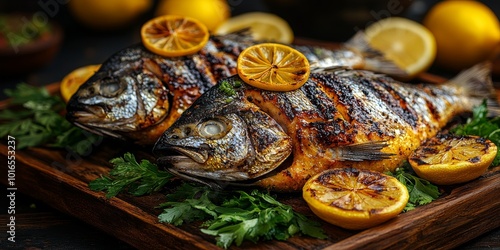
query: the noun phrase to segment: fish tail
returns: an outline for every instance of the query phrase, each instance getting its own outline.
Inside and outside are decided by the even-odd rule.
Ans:
[[[492,66],[490,62],[484,62],[475,65],[469,68],[462,71],[455,77],[448,81],[449,84],[454,84],[460,87],[465,94],[469,97],[481,100],[486,100],[488,111],[490,116],[500,116],[500,105],[498,101],[498,97],[495,89],[493,86],[491,75],[491,70]]]
[[[347,47],[361,53],[364,59],[365,63],[364,69],[368,70],[382,73],[390,75],[396,77],[404,78],[408,76],[407,72],[403,69],[398,66],[392,61],[385,57],[381,51],[375,49],[369,45],[364,32],[358,31],[353,37],[344,44]]]

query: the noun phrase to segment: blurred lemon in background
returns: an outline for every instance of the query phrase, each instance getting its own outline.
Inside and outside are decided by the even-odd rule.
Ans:
[[[422,22],[434,35],[436,39],[437,47],[436,64],[443,68],[454,70],[460,70],[471,66],[485,60],[492,59],[495,54],[499,52],[500,46],[500,27],[498,19],[495,15],[492,10],[482,3],[475,1],[454,1],[453,0],[440,2],[431,8]]]
[[[436,42],[432,33],[422,25],[409,19],[398,17],[389,17],[381,20],[367,27],[365,31],[368,42],[374,48],[382,52],[386,57],[392,61],[407,73],[405,80],[412,78],[428,69],[434,61],[436,56]]]
[[[152,0],[74,0],[68,2],[68,7],[74,17],[81,23],[90,28],[103,30],[112,29],[123,27],[131,22],[149,9],[152,4]]]
[[[292,29],[286,20],[274,14],[263,12],[249,12],[236,16],[232,17],[224,22],[215,30],[215,34],[220,34],[220,35],[238,31],[248,28],[250,28],[250,32],[255,40],[260,41],[272,42],[289,43],[293,43],[294,35]]]
[[[200,21],[207,26],[210,31],[216,30],[214,29],[223,22],[230,17],[230,10],[229,6],[225,0],[162,0],[159,4],[156,11],[155,15],[159,16],[162,15],[178,15],[191,17],[196,19]]]

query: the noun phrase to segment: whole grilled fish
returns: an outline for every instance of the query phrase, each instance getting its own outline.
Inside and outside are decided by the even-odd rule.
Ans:
[[[140,144],[153,144],[159,137],[180,115],[187,108],[203,93],[216,84],[219,79],[236,74],[236,61],[239,54],[242,50],[257,43],[247,35],[240,33],[235,33],[223,36],[213,36],[206,45],[199,53],[189,56],[170,58],[165,58],[149,52],[141,45],[132,46],[121,51],[110,57],[92,77],[83,84],[70,100],[67,106],[67,119],[77,125],[92,132],[130,140]],[[367,46],[362,33],[359,33],[338,50],[329,50],[317,47],[295,46],[307,56],[312,66],[318,68],[342,66],[367,69],[394,75],[405,75],[402,71]]]
[[[473,106],[480,105],[484,98],[490,98],[492,105],[496,103],[487,65],[479,65],[459,75],[448,83],[440,85],[426,84],[405,84],[386,76],[358,70],[340,70],[328,73],[312,73],[304,86],[297,90],[288,92],[275,92],[261,90],[246,84],[236,76],[222,80],[214,87],[204,94],[160,137],[153,150],[159,164],[167,167],[170,171],[186,178],[217,186],[224,182],[251,183],[277,191],[299,191],[307,179],[325,169],[343,167],[350,167],[380,171],[393,171],[426,139],[435,135],[458,113],[470,111]],[[227,91],[228,85],[234,89],[234,95]]]

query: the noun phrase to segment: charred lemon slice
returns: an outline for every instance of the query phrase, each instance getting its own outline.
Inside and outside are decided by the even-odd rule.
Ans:
[[[369,228],[384,222],[397,216],[403,210],[407,203],[409,198],[409,194],[407,188],[395,178],[378,172],[348,168],[334,169],[327,170],[309,179],[303,188],[303,197],[313,212],[320,218],[330,223],[346,229],[357,230]]]
[[[169,57],[183,56],[193,54],[197,52],[203,48],[209,39],[209,32],[206,26],[199,21],[193,18],[173,15],[165,15],[155,18],[154,18],[144,24],[141,29],[141,36],[144,46],[149,50],[158,55]]]
[[[409,156],[409,162],[416,174],[422,178],[439,185],[448,185],[461,183],[469,181],[479,177],[487,170],[496,156],[497,152],[497,146],[491,141],[482,137],[472,136],[462,136],[447,134],[445,135],[439,135],[428,140],[414,152]]]
[[[85,81],[87,81],[100,67],[100,65],[87,65],[89,66],[84,66],[76,69],[71,72],[62,79],[60,86],[60,92],[62,97],[65,102],[68,102],[71,97]]]
[[[263,43],[249,47],[241,52],[237,61],[237,72],[241,79],[252,86],[266,90],[277,91],[290,91],[300,88],[308,79],[310,72],[309,62],[305,56],[300,52],[288,46],[274,43]]]

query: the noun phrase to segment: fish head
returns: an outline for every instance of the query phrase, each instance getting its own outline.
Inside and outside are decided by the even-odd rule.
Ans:
[[[155,125],[162,121],[168,115],[169,111],[168,89],[162,83],[161,77],[154,70],[150,70],[151,67],[145,67],[146,62],[142,59],[134,63],[129,63],[121,68],[107,68],[104,66],[85,82],[71,98],[67,105],[67,119],[76,125],[95,133],[125,139],[123,134],[142,130]]]
[[[167,129],[155,144],[153,151],[159,165],[180,176],[205,183],[210,182],[228,182],[251,181],[263,176],[278,168],[283,161],[291,154],[292,147],[290,138],[275,120],[245,97],[246,89],[251,87],[244,83],[236,76],[221,81],[194,102],[171,127]],[[235,91],[230,97],[227,93],[227,87],[228,83]]]

